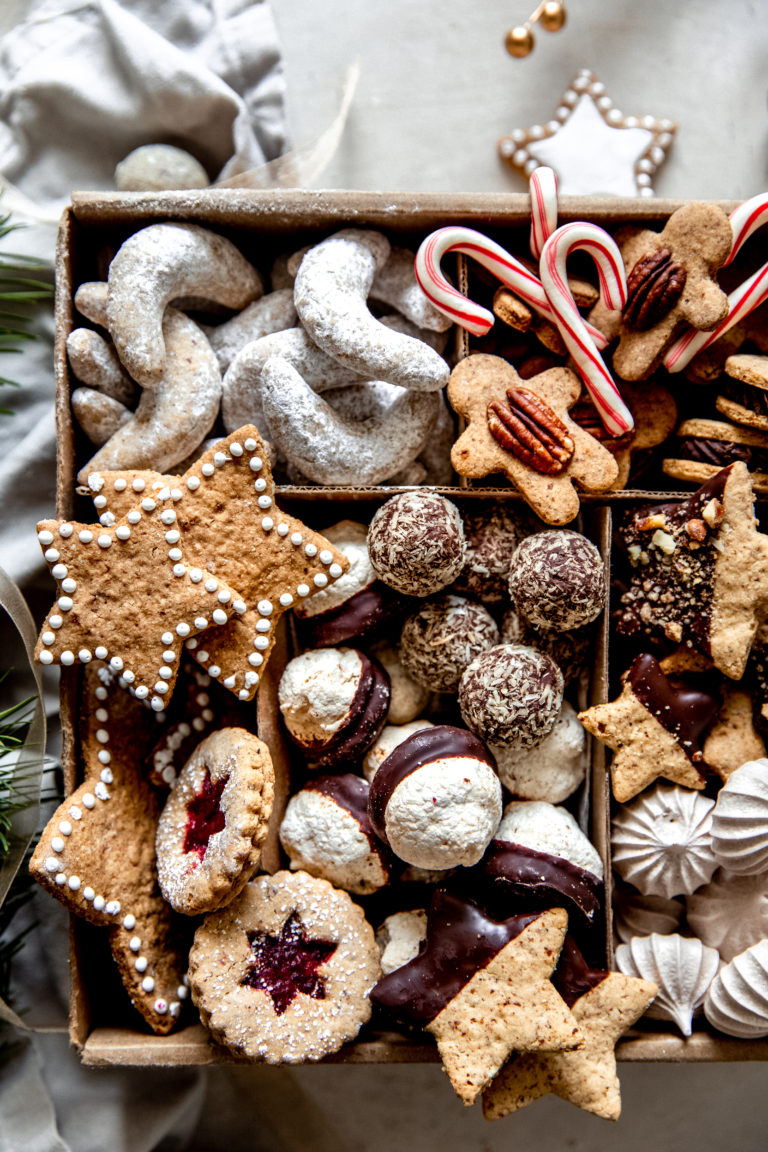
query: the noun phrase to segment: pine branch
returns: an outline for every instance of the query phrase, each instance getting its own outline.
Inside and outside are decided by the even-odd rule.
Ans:
[[[4,355],[21,353],[24,342],[35,338],[34,333],[28,331],[27,326],[30,322],[29,305],[51,298],[53,290],[48,282],[25,275],[45,266],[43,261],[17,253],[3,252],[0,257],[0,319],[6,323],[0,325],[0,354]],[[0,215],[0,239],[19,229],[23,226],[10,222],[10,215]],[[0,387],[18,386],[17,382],[0,375]],[[13,415],[12,409],[0,406],[0,415]]]

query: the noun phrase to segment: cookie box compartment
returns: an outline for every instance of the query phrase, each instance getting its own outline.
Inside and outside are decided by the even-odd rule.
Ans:
[[[459,223],[477,228],[518,252],[527,247],[530,203],[527,195],[419,196],[337,192],[259,192],[239,189],[190,193],[142,194],[75,194],[60,227],[57,259],[56,348],[58,455],[57,514],[60,518],[93,519],[90,502],[77,498],[75,476],[87,450],[72,422],[69,398],[73,385],[66,358],[66,336],[79,322],[72,303],[74,291],[82,281],[104,278],[111,257],[127,235],[154,222],[178,219],[208,226],[232,238],[254,263],[267,270],[275,254],[292,250],[345,226],[381,228],[399,245],[414,247],[434,228]],[[190,1024],[165,1038],[148,1034],[129,1005],[111,965],[104,934],[73,917],[70,1035],[84,1062],[93,1065],[199,1064],[231,1061],[231,1055],[211,1042],[201,1024]],[[641,1024],[618,1044],[618,1057],[630,1060],[768,1059],[768,1044],[732,1040],[699,1030],[686,1042],[669,1028]],[[289,654],[290,637],[284,627],[257,699],[259,732],[272,749],[277,768],[279,801],[264,859],[270,871],[279,865],[276,824],[287,797],[289,757],[276,706],[277,681]],[[283,506],[319,528],[346,517],[366,519],[380,501],[401,489],[284,488],[276,492]],[[610,229],[625,221],[658,228],[680,204],[674,201],[574,198],[561,202],[560,222],[587,218]],[[397,1033],[365,1034],[330,1060],[354,1062],[417,1062],[437,1060],[435,1048]],[[662,493],[627,491],[583,499],[583,527],[600,545],[607,566],[610,562],[611,506],[640,499],[658,500]],[[68,791],[77,785],[80,767],[75,736],[79,677],[76,669],[62,669],[61,706],[64,769]],[[608,852],[609,798],[603,746],[592,744],[590,832],[605,860]],[[608,699],[607,615],[597,641],[587,698],[594,704]],[[457,481],[456,487],[437,489],[460,503],[519,499],[509,488],[469,487]],[[466,287],[468,271],[462,258],[455,268],[458,283]],[[461,334],[458,355],[466,354],[468,344]]]

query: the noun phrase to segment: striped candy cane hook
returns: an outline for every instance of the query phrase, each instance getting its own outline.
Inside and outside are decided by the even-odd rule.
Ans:
[[[557,228],[558,206],[557,178],[554,170],[546,166],[539,166],[531,173],[529,182],[531,201],[531,217],[530,250],[536,261],[540,260],[544,243]]]

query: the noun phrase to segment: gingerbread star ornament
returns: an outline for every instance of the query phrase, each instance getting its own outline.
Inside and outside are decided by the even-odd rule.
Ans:
[[[607,491],[618,477],[618,465],[607,449],[571,419],[568,412],[580,395],[581,381],[569,368],[553,368],[524,381],[505,359],[480,353],[461,360],[451,374],[447,394],[452,407],[468,424],[452,448],[451,462],[461,476],[478,479],[497,472],[503,473],[544,521],[551,524],[568,524],[580,510],[577,487],[586,491]]]

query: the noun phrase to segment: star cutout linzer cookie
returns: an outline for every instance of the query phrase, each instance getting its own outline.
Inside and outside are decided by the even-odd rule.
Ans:
[[[253,699],[274,641],[279,616],[294,604],[330,585],[348,569],[349,561],[326,538],[274,506],[274,487],[267,452],[255,426],[245,426],[212,447],[182,476],[168,486],[157,488],[144,472],[137,478],[152,489],[152,498],[161,508],[172,508],[174,515],[173,547],[204,581],[221,579],[236,587],[243,606],[226,626],[188,641],[187,648],[206,671],[242,700]],[[113,475],[103,478],[102,495],[115,490]]]
[[[566,1004],[550,982],[567,930],[567,913],[561,908],[513,916],[498,922],[458,896],[438,888],[433,897],[428,916],[426,946],[418,957],[381,979],[371,993],[372,1001],[400,1019],[421,1025],[436,1038],[443,1065],[457,1094],[465,1104],[471,1105],[514,1051],[552,1051],[580,1047],[581,1035]]]
[[[619,633],[634,636],[655,636],[691,648],[709,658],[717,669],[736,681],[742,677],[759,623],[768,609],[768,536],[757,531],[749,473],[745,464],[739,461],[721,470],[685,501],[640,509],[618,532],[632,568],[629,586],[622,596],[615,624]]]
[[[590,733],[615,752],[611,768],[612,786],[616,801],[626,802],[661,776],[676,784],[699,790],[705,787],[705,765],[700,744],[706,731],[714,722],[720,709],[720,697],[694,687],[679,686],[666,677],[654,656],[641,653],[628,671],[621,696],[613,702],[594,706],[579,715],[580,721]]]
[[[111,949],[130,999],[156,1033],[167,1033],[174,1027],[188,993],[183,981],[186,961],[179,944],[172,912],[159,891],[155,862],[155,837],[160,803],[144,775],[144,760],[156,736],[157,720],[153,712],[119,687],[114,676],[102,665],[91,663],[85,672],[81,708],[81,742],[86,780],[57,810],[44,830],[29,869],[39,884],[81,918],[109,930]]]
[[[643,1014],[658,992],[655,983],[617,973],[588,968],[570,937],[566,941],[554,981],[569,1005],[584,1038],[583,1048],[575,1051],[528,1053],[510,1061],[483,1094],[483,1112],[486,1119],[495,1120],[526,1106],[542,1096],[552,1093],[584,1110],[606,1119],[618,1120],[621,1109],[620,1086],[616,1068],[615,1042]]]
[[[699,330],[712,330],[728,313],[728,298],[716,281],[716,274],[730,255],[733,242],[732,226],[724,210],[712,202],[691,202],[676,210],[669,218],[663,230],[658,232],[629,225],[617,230],[615,239],[620,249],[627,276],[627,302],[622,312],[608,309],[600,299],[589,314],[589,321],[610,340],[620,337],[612,361],[614,371],[624,380],[644,380],[654,371],[673,342],[688,325]]]
[[[615,107],[604,86],[591,71],[585,69],[579,72],[564,94],[552,121],[517,130],[499,140],[499,154],[506,163],[528,176],[533,168],[543,164],[553,168],[557,175],[559,193],[565,195],[585,195],[597,193],[618,196],[652,196],[651,177],[664,160],[677,127],[673,121],[649,116],[625,116]]]
[[[333,954],[337,946],[335,942],[310,938],[306,934],[297,913],[293,913],[283,924],[278,935],[271,935],[254,929],[247,932],[251,955],[242,982],[252,988],[262,989],[270,995],[276,1014],[282,1015],[300,992],[317,1000],[325,998],[325,982],[318,970]],[[291,972],[290,980],[285,978],[287,970]]]
[[[571,419],[568,412],[580,395],[581,382],[568,368],[554,368],[523,380],[509,363],[498,357],[478,353],[461,360],[452,373],[448,387],[448,399],[455,410],[468,424],[452,448],[451,461],[457,473],[475,480],[500,471],[515,485],[540,518],[550,524],[568,524],[577,514],[580,506],[576,487],[592,492],[607,491],[616,481],[619,467],[610,452]]]

